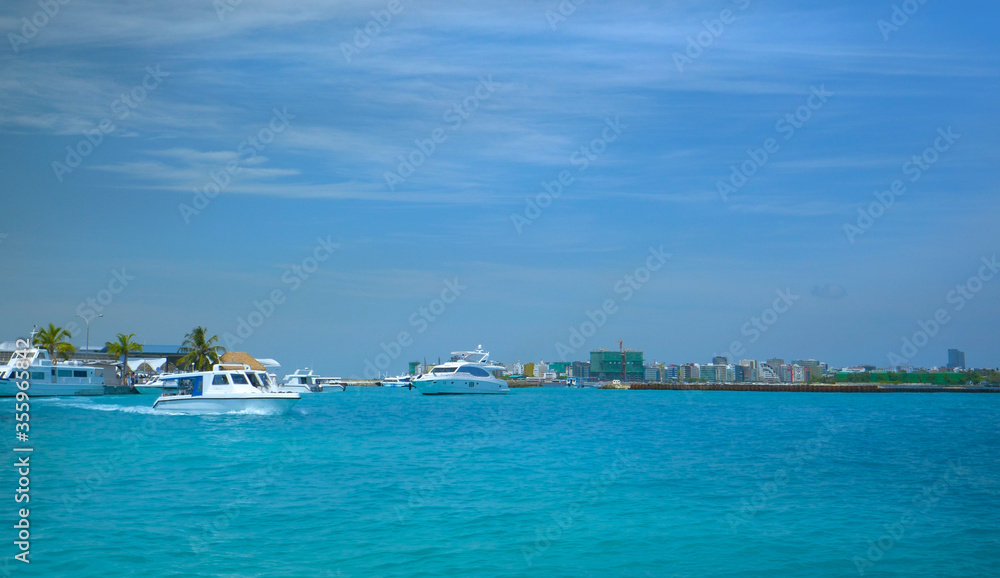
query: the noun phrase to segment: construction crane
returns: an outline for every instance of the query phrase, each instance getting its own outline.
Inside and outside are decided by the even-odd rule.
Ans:
[[[618,339],[617,343],[619,344],[620,352],[621,378],[621,382],[624,384],[626,381],[626,356],[625,352],[623,348],[623,341]]]

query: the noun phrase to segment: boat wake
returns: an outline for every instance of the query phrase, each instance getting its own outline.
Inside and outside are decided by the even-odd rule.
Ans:
[[[56,400],[52,404],[61,407],[110,412],[117,412],[150,415],[180,415],[180,413],[155,410],[151,407],[145,406],[130,406],[89,402],[64,400]]]

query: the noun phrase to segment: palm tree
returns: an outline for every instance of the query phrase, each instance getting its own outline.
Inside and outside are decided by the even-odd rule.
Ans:
[[[213,364],[219,363],[219,356],[225,352],[224,347],[218,345],[218,335],[207,337],[207,331],[204,327],[198,326],[185,336],[180,352],[186,354],[178,361],[178,365],[184,367],[193,366],[195,371],[203,371],[210,370]]]
[[[63,328],[54,326],[51,322],[48,327],[40,330],[34,340],[34,346],[47,350],[51,359],[53,364],[57,363],[57,356],[66,359],[77,349],[71,344],[65,340],[73,337],[71,333]]]
[[[105,343],[109,354],[117,358],[123,357],[122,376],[122,385],[126,385],[129,371],[128,363],[128,356],[130,352],[142,352],[143,346],[134,341],[134,334],[127,334],[119,333],[117,336],[117,341]]]

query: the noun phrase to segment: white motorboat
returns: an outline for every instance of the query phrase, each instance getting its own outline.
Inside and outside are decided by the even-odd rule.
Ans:
[[[142,394],[150,394],[161,395],[165,384],[162,380],[163,375],[157,375],[145,382],[135,384],[135,389]]]
[[[303,369],[298,369],[293,373],[285,376],[283,384],[279,387],[280,391],[286,391],[300,393],[312,393],[336,391],[344,391],[346,388],[346,384],[340,377],[323,377],[316,375],[308,368]]]
[[[474,351],[453,352],[452,360],[434,367],[428,372],[412,380],[413,384],[423,395],[469,394],[505,394],[510,392],[507,382],[494,376],[492,372],[503,370],[503,366],[496,365],[488,361],[489,352],[483,350],[481,345]]]
[[[186,413],[224,413],[245,411],[268,413],[285,413],[300,399],[300,395],[294,392],[274,391],[266,373],[255,371],[245,364],[216,364],[211,371],[180,373],[161,376],[160,380],[163,384],[163,393],[153,404],[153,409]]]
[[[380,382],[383,387],[412,387],[413,376],[409,375],[400,375],[402,376],[390,377],[388,376],[381,379]]]
[[[17,350],[6,364],[0,366],[0,397],[14,397],[19,390],[17,384],[25,379],[29,382],[28,395],[32,397],[51,396],[96,396],[105,394],[103,369],[85,365],[77,360],[58,363],[53,363],[47,350],[34,347],[29,339],[25,348]]]

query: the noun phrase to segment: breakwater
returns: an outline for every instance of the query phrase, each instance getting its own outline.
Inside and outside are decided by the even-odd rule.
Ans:
[[[956,386],[947,386],[912,384],[890,385],[871,383],[815,384],[791,384],[785,383],[775,384],[753,383],[628,383],[629,390],[670,390],[693,391],[739,391],[784,392],[833,393],[1000,393],[1000,387]],[[509,381],[509,388],[528,388],[547,387],[536,382]]]

